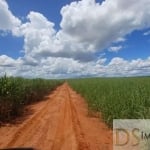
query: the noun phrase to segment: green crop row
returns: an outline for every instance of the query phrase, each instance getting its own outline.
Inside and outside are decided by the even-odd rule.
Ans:
[[[80,79],[68,80],[71,86],[87,100],[88,106],[91,111],[91,109],[93,110],[101,112],[103,118],[106,123],[111,127],[112,127],[113,119],[142,119],[146,118],[149,119],[150,117],[150,78],[148,77],[136,77],[134,78],[106,78],[84,79]]]
[[[55,89],[58,85],[62,83],[61,81],[55,80],[34,79],[27,79],[21,78],[7,77],[5,76],[0,78],[0,122],[8,121],[17,116],[21,114],[24,106],[31,103],[38,101],[43,99],[46,94]]]

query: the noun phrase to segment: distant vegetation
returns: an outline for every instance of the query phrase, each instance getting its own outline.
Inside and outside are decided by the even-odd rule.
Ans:
[[[17,116],[21,114],[24,106],[31,103],[36,102],[43,99],[43,97],[51,91],[55,89],[58,85],[62,83],[61,81],[53,80],[35,79],[27,79],[21,78],[7,77],[5,76],[0,78],[0,122],[8,121]]]
[[[89,111],[96,111],[101,112],[103,118],[106,123],[112,128],[113,119],[139,119],[150,118],[150,77],[133,77],[131,78],[99,78],[77,79],[72,79],[68,80],[69,84],[79,93],[87,100]],[[58,80],[31,79],[18,78],[10,77],[3,76],[5,77],[0,77],[0,122],[8,121],[21,114],[25,105],[42,100],[44,96],[53,90],[64,81]]]
[[[110,127],[112,127],[113,119],[126,119],[136,119],[150,118],[150,78],[148,77],[137,77],[133,78],[106,78],[84,79],[79,79],[69,80],[70,85],[87,100],[88,104],[90,110],[93,110],[101,112],[104,120]]]

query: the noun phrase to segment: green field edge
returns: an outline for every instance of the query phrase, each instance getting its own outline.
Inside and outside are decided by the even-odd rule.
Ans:
[[[111,128],[113,127],[113,119],[150,119],[150,77],[127,77],[123,78],[95,78],[73,79],[68,79],[67,81],[72,88],[78,93],[82,96],[84,97],[87,102],[89,110],[100,112],[105,123]]]
[[[63,83],[63,80],[57,80],[39,79],[41,78],[35,79],[27,79],[19,77],[7,77],[6,75],[2,77],[0,77],[0,125],[11,121],[19,116],[21,116],[23,113],[25,106],[33,103],[36,102],[43,100],[45,96],[54,90],[60,85]]]

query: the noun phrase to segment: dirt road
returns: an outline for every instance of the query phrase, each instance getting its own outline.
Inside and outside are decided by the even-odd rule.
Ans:
[[[33,112],[29,115],[23,120],[19,123],[12,125],[8,125],[0,128],[0,149],[7,148],[31,148],[39,150],[107,150],[112,149],[112,133],[100,119],[95,117],[90,117],[88,114],[87,107],[83,99],[74,91],[70,87],[67,82],[56,89],[53,93],[48,96],[48,100],[37,103],[38,104],[31,105],[29,109]]]

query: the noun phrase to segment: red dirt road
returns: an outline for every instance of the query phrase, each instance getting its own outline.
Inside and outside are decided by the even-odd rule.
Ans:
[[[70,87],[67,82],[56,89],[52,94],[48,96],[48,100],[40,102],[36,104],[30,106],[33,112],[34,113],[30,115],[21,123],[13,125],[8,125],[0,128],[0,149],[9,148],[24,148],[28,147],[39,150],[112,150],[112,131],[108,129],[106,125],[98,118],[94,117],[89,117],[87,107],[83,99],[74,91]]]

